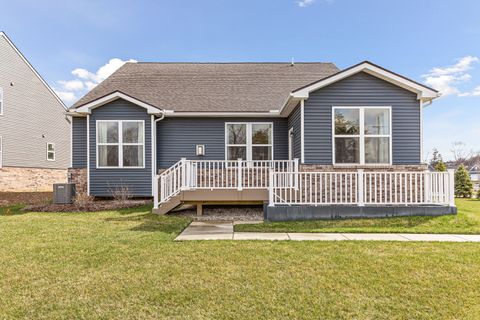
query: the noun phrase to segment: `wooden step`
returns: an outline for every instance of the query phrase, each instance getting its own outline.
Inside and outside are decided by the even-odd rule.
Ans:
[[[156,214],[163,215],[167,213],[176,208],[182,204],[182,198],[181,194],[175,195],[177,196],[172,197],[167,201],[161,204],[158,209],[153,209],[153,211],[152,212]]]

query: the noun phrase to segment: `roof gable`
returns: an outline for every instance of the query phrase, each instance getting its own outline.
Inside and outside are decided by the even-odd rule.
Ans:
[[[4,38],[7,43],[15,52],[28,67],[34,74],[42,83],[53,96],[61,105],[64,109],[68,109],[64,103],[53,90],[40,75],[36,70],[25,57],[13,43],[5,33],[0,31],[0,37]]]
[[[417,99],[425,101],[429,101],[440,96],[439,92],[433,89],[409,79],[372,63],[368,61],[363,62],[338,72],[325,78],[294,90],[291,94],[291,97],[299,99],[307,99],[310,93],[336,82],[351,76],[360,72],[364,72],[415,93],[417,94]]]

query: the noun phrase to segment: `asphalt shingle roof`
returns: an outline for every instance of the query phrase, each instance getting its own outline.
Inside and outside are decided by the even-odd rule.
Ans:
[[[156,107],[177,112],[267,112],[271,110],[278,110],[282,107],[290,92],[298,88],[331,75],[339,71],[333,63],[295,63],[292,67],[291,63],[126,63],[126,64],[73,105],[73,109],[114,92],[119,91]]]

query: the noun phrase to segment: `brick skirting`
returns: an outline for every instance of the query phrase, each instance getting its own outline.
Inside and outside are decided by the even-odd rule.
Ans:
[[[9,167],[4,167],[0,169],[0,192],[52,192],[54,183],[63,183],[67,182],[67,169],[61,169],[31,168]]]
[[[397,165],[375,166],[353,166],[325,165],[303,164],[299,164],[299,171],[304,172],[353,172],[363,168],[365,172],[421,172],[427,170],[427,165],[423,164],[413,165]]]

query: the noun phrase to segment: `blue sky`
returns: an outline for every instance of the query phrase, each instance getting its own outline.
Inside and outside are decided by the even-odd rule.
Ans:
[[[142,61],[291,61],[332,61],[341,69],[365,60],[369,60],[418,81],[432,85],[444,91],[445,95],[426,109],[424,114],[425,156],[434,147],[438,147],[445,159],[451,158],[450,148],[453,141],[464,141],[466,150],[480,151],[480,120],[478,109],[480,105],[480,1],[419,1],[298,0],[253,0],[231,1],[227,0],[129,1],[26,1],[19,0],[2,3],[0,13],[0,30],[5,31],[52,87],[62,95],[69,104],[101,80],[124,61],[131,59]]]

